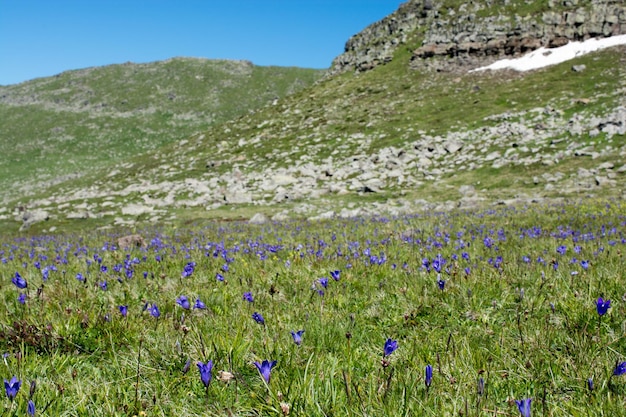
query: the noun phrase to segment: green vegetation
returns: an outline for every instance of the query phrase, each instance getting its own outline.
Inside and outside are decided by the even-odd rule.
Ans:
[[[268,105],[274,100],[309,86],[321,76],[322,71],[297,68],[259,67],[245,61],[216,61],[188,58],[176,58],[165,61],[145,64],[130,63],[65,72],[54,77],[42,78],[11,86],[0,87],[0,146],[3,150],[0,160],[0,185],[4,197],[17,197],[20,193],[37,191],[78,176],[90,175],[93,171],[108,172],[114,169],[124,160],[184,139],[195,133]]]
[[[0,295],[6,307],[0,314],[0,350],[3,354],[2,378],[22,381],[13,402],[3,394],[0,414],[25,415],[28,399],[34,402],[38,415],[134,416],[139,415],[345,415],[469,415],[520,415],[514,401],[531,398],[532,415],[567,416],[625,415],[626,381],[618,366],[626,360],[623,247],[626,241],[622,203],[585,200],[574,204],[385,218],[334,220],[322,223],[292,222],[253,226],[238,222],[189,224],[186,228],[140,230],[147,248],[120,249],[116,240],[125,230],[85,234],[3,239],[0,254]],[[196,363],[212,361],[212,380],[205,389]],[[266,384],[253,362],[277,361]],[[607,314],[598,315],[597,298],[611,301]],[[431,386],[425,385],[425,366],[433,368]],[[289,332],[305,330],[298,346]],[[253,320],[253,313],[262,314],[264,325]],[[207,308],[193,308],[198,298]],[[34,380],[37,388],[29,395],[29,386]],[[331,271],[341,271],[336,282]],[[254,302],[243,299],[249,291]],[[127,306],[126,317],[119,306]]]

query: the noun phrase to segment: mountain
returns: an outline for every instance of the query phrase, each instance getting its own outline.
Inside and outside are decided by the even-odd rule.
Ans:
[[[321,218],[379,213],[394,214],[424,210],[436,210],[597,196],[622,198],[626,177],[626,49],[621,46],[582,56],[570,61],[531,72],[500,71],[472,72],[476,67],[525,54],[544,46],[553,48],[570,41],[626,33],[626,12],[622,1],[499,1],[468,3],[453,0],[405,2],[396,12],[353,36],[324,79],[261,108],[171,143],[124,160],[106,170],[91,170],[79,179],[65,181],[30,197],[12,201],[1,214],[10,230],[20,226],[15,219],[50,218],[34,227],[35,231],[88,225],[92,227],[136,224],[142,222],[177,223],[213,218],[249,218],[260,212],[281,219],[289,217]]]
[[[0,86],[0,146],[3,150],[0,160],[0,201],[46,189],[49,185],[80,177],[96,169],[109,170],[125,159],[185,138],[194,133],[235,118],[266,105],[279,98],[310,85],[322,75],[323,71],[297,68],[259,67],[247,61],[212,60],[192,58],[174,58],[165,61],[142,64],[129,63],[71,71],[10,86]]]

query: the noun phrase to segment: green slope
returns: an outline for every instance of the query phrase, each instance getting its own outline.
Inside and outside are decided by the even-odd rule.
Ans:
[[[268,104],[275,100],[309,85],[321,76],[322,71],[297,68],[259,67],[245,61],[217,61],[188,58],[176,58],[165,61],[146,64],[124,64],[70,71],[54,76],[0,88],[0,147],[4,150],[0,156],[0,196],[5,198],[22,194],[26,191],[41,189],[50,183],[61,182],[72,176],[81,176],[95,169],[106,169],[117,164],[124,159],[178,140]]]

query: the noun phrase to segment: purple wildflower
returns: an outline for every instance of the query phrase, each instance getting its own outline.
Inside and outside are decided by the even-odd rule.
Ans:
[[[13,278],[12,279],[12,283],[19,289],[23,289],[27,288],[27,281],[18,273],[20,272],[15,272],[15,274]]]
[[[190,309],[190,303],[187,297],[183,295],[181,295],[176,299],[176,303],[184,309]]]
[[[5,390],[7,397],[12,401],[13,401],[17,394],[19,390],[21,385],[21,381],[19,380],[14,376],[13,376],[10,381],[4,380]]]
[[[431,365],[427,365],[425,369],[425,384],[427,388],[429,388],[432,382],[433,373],[433,369]]]
[[[601,316],[605,315],[610,307],[610,300],[605,300],[601,297],[596,301],[596,305],[597,313]]]
[[[201,380],[205,387],[208,387],[211,381],[212,377],[212,373],[213,364],[212,360],[210,360],[205,364],[199,361],[197,364],[199,371]]]
[[[258,323],[262,325],[265,325],[265,321],[263,317],[260,313],[256,312],[255,311],[252,315],[252,318]]]
[[[160,312],[157,305],[156,304],[152,304],[149,309],[150,314],[154,317],[157,318],[161,317],[160,316]]]
[[[622,362],[617,364],[613,372],[613,375],[616,376],[620,376],[626,374],[626,362]]]
[[[262,363],[256,362],[254,362],[254,364],[257,368],[264,380],[269,384],[271,375],[271,369],[276,365],[277,361],[275,360],[273,361],[263,360]]]
[[[388,338],[385,343],[384,346],[384,356],[388,356],[395,351],[398,347],[398,345],[397,340],[393,340],[390,338]]]
[[[520,400],[515,400],[517,406],[520,413],[523,417],[531,417],[531,403],[532,399],[528,398]]]
[[[291,334],[296,345],[300,346],[302,342],[302,336],[305,331],[306,330],[300,330],[296,332],[292,331],[291,330]]]

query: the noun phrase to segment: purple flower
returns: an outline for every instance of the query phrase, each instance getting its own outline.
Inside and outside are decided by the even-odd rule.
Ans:
[[[27,408],[27,412],[29,416],[35,416],[35,413],[36,411],[34,402],[33,402],[31,398],[28,402]]]
[[[185,374],[189,371],[191,363],[191,360],[189,359],[188,358],[182,370],[182,373]]]
[[[197,364],[199,371],[201,380],[205,387],[208,387],[210,383],[212,378],[212,374],[211,374],[213,366],[212,360],[210,360],[205,364],[199,361]]]
[[[176,303],[184,309],[190,309],[190,303],[187,297],[183,295],[181,295],[176,299]]]
[[[520,400],[515,400],[516,403],[519,411],[523,417],[531,417],[531,403],[532,399],[528,398]]]
[[[77,273],[76,275],[76,279],[81,282],[84,282],[85,280],[85,279],[82,273]]]
[[[425,369],[425,384],[427,388],[429,388],[432,382],[432,377],[433,369],[431,365],[427,365]]]
[[[277,361],[273,361],[263,360],[263,362],[262,363],[256,362],[254,362],[255,367],[256,366],[264,380],[269,384],[270,380],[271,373],[271,369],[276,365]]]
[[[25,304],[26,300],[26,294],[22,293],[20,293],[17,299],[20,304]]]
[[[586,270],[588,269],[590,264],[589,265],[589,261],[585,260],[581,260],[580,262],[581,266],[584,270]]]
[[[302,342],[302,336],[305,331],[306,330],[300,330],[296,332],[292,331],[291,330],[291,334],[296,345],[300,346]]]
[[[613,372],[613,375],[616,376],[620,376],[626,374],[626,362],[622,362],[617,364]]]
[[[195,302],[194,307],[196,309],[206,309],[206,306],[204,302],[202,302],[198,297]]]
[[[597,313],[601,316],[605,315],[610,307],[610,300],[605,300],[601,297],[596,301],[596,305]]]
[[[588,378],[587,382],[587,386],[589,390],[589,391],[593,391],[594,387],[593,379],[592,378]]]
[[[123,317],[127,317],[128,307],[127,305],[120,305],[118,308],[120,312],[120,313]]]
[[[319,279],[318,278],[318,282],[323,288],[327,288],[328,282],[328,278],[324,277],[323,277]]]
[[[181,276],[184,278],[188,277],[192,275],[195,269],[196,263],[194,262],[190,262],[186,264],[182,273]]]
[[[330,274],[332,278],[336,281],[339,281],[340,277],[341,270],[335,270],[334,271],[330,271]]]
[[[398,344],[396,340],[392,340],[391,338],[388,338],[385,343],[384,346],[384,356],[388,356],[392,353],[398,348]]]
[[[253,296],[251,292],[245,292],[243,295],[243,300],[248,302],[251,303],[255,300],[254,299]]]
[[[152,304],[149,309],[150,314],[154,317],[157,318],[161,317],[160,316],[160,312],[157,305],[156,304]]]
[[[13,401],[17,394],[19,390],[21,385],[21,381],[19,380],[14,376],[15,377],[12,377],[10,381],[4,380],[5,390],[7,397],[12,401]]]
[[[216,277],[217,281],[223,282],[224,280],[224,276],[220,273],[216,273]]]
[[[23,289],[27,288],[27,282],[17,271],[12,279],[12,283],[19,289]]]
[[[99,287],[103,290],[106,291],[108,287],[107,281],[103,281],[98,283]]]
[[[260,313],[256,312],[255,311],[252,315],[252,318],[258,323],[262,325],[265,325],[265,321],[263,317]]]
[[[441,291],[443,291],[444,290],[446,281],[440,278],[437,281],[438,286]]]

